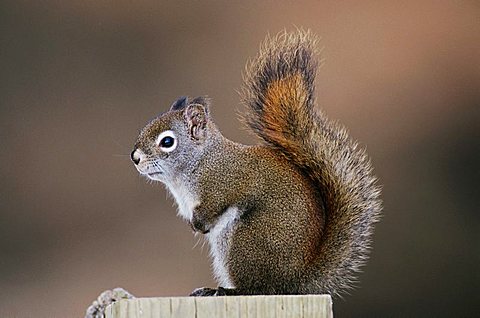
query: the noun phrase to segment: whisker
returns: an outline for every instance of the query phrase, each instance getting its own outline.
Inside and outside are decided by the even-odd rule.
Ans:
[[[196,248],[200,242],[201,238],[200,236],[199,238],[196,232],[194,235],[194,238],[198,239],[196,241],[196,242],[192,248],[192,250]]]
[[[204,250],[204,247],[206,243],[206,241],[203,237],[203,242],[201,246],[201,251],[203,254]]]

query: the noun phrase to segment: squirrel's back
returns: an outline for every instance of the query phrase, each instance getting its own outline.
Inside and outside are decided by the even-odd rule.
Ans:
[[[309,32],[299,31],[292,33],[284,33],[266,40],[261,49],[259,56],[251,62],[247,68],[243,93],[243,99],[248,109],[245,120],[249,127],[270,146],[279,151],[309,179],[320,194],[325,208],[325,226],[316,262],[317,266],[311,289],[323,292],[337,293],[349,287],[354,280],[354,275],[367,258],[374,223],[378,220],[381,209],[380,192],[373,175],[370,162],[363,149],[359,148],[356,142],[351,140],[342,126],[328,120],[323,113],[314,109],[314,81],[318,65],[315,56],[315,40]]]

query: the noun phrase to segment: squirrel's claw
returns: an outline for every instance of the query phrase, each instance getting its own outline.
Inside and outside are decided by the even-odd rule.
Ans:
[[[95,301],[88,307],[86,311],[85,318],[105,318],[105,310],[108,305],[122,299],[130,299],[135,297],[127,291],[122,288],[116,288],[112,290],[107,290],[101,293]]]

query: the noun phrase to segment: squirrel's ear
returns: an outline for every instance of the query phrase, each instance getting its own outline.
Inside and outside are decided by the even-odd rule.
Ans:
[[[208,97],[204,96],[200,96],[193,99],[190,103],[191,104],[198,104],[204,106],[204,107],[207,111],[208,114],[208,109],[210,105],[210,99]]]
[[[173,103],[170,108],[171,111],[181,110],[181,109],[185,108],[188,103],[188,97],[184,96],[182,96]]]
[[[208,106],[198,103],[192,104],[188,105],[185,111],[185,119],[188,126],[188,130],[192,138],[196,140],[201,140],[205,138],[206,134],[206,127],[208,119]]]

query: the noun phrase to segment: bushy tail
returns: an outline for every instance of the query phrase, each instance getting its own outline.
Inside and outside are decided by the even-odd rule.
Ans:
[[[372,175],[372,167],[363,149],[359,149],[357,143],[349,138],[346,131],[342,126],[330,121],[321,113],[314,110],[314,82],[317,66],[314,37],[308,32],[299,31],[292,33],[283,33],[273,38],[267,38],[261,49],[259,56],[248,65],[244,80],[243,99],[248,108],[245,120],[249,127],[268,144],[280,151],[312,180],[322,196],[326,210],[326,223],[318,263],[316,289],[326,293],[337,294],[350,286],[359,267],[366,261],[374,222],[378,220],[381,209],[380,190],[375,184],[377,179]]]

